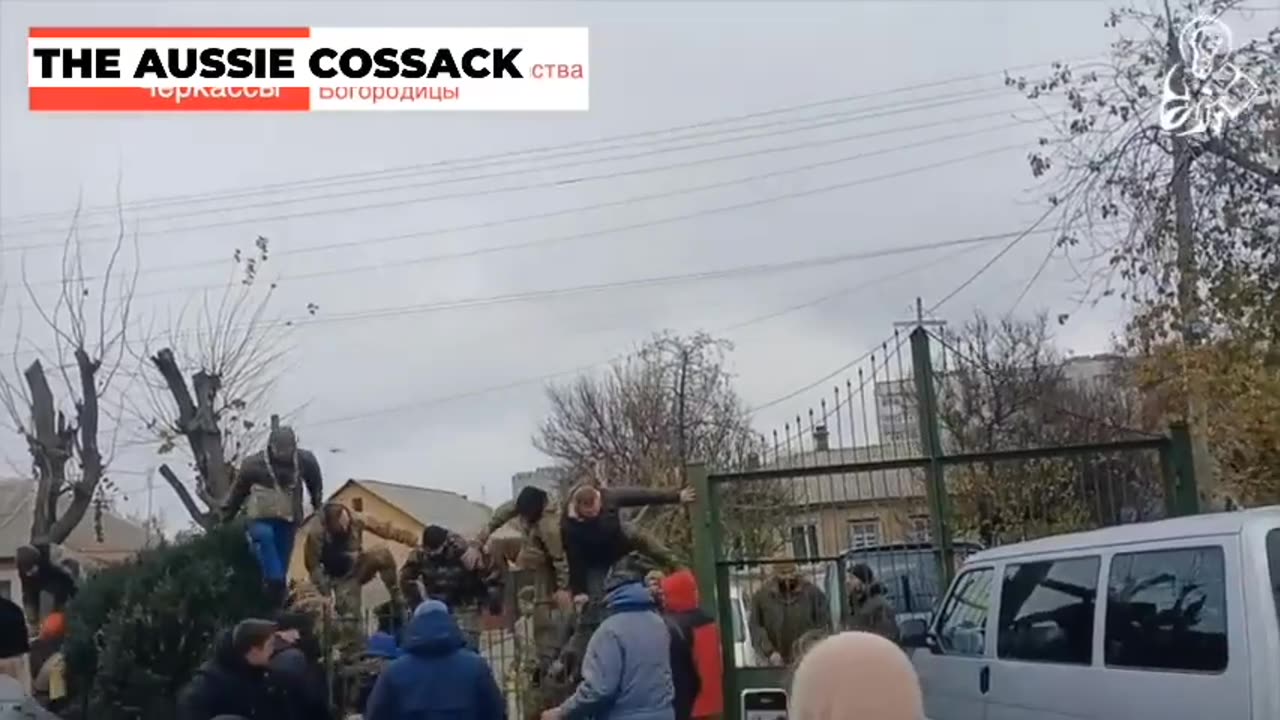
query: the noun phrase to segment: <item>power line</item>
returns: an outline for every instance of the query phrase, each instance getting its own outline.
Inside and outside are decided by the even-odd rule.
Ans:
[[[846,113],[835,119],[797,127],[744,136],[702,140],[689,144],[643,151],[626,155],[585,159],[563,163],[459,177],[451,177],[402,185],[357,189],[347,188],[337,192],[306,197],[270,200],[227,207],[217,207],[186,211],[145,219],[149,222],[211,214],[221,214],[259,208],[334,200],[357,196],[452,185],[499,178],[643,158],[808,131],[841,125],[951,106],[972,100],[1006,95],[1000,91],[973,98],[965,97],[958,101],[933,102],[904,108],[895,105],[885,112],[869,113],[872,108]],[[140,235],[169,234],[321,215],[408,205],[445,199],[475,198],[476,190],[455,193],[351,206],[344,206],[274,215],[250,217],[142,231]],[[641,169],[607,174],[603,177],[618,177],[763,154],[758,151],[687,163],[679,163],[655,169]],[[5,239],[66,232],[65,216],[57,227],[3,233]],[[563,186],[588,181],[580,178],[524,184],[517,189]],[[63,246],[61,241],[13,246],[13,251]],[[76,227],[80,231],[115,227],[115,221]],[[1010,113],[1012,109],[976,116],[981,118]],[[930,127],[951,123],[944,121],[923,126]],[[970,118],[958,118],[951,122],[960,122]],[[493,191],[483,188],[484,195]]]
[[[627,280],[433,302],[362,310],[347,313],[314,317],[306,316],[261,323],[255,326],[262,329],[284,326],[302,326],[402,316],[526,302],[599,292],[704,280],[714,280],[751,275],[781,273],[840,264],[854,261],[896,256],[947,248],[983,244],[1005,237],[984,235],[913,245],[902,245],[870,251],[863,251],[781,262],[764,263],[714,270],[657,276]],[[9,357],[52,352],[49,348],[4,353]],[[190,335],[191,330],[177,335]]]
[[[555,144],[427,163],[420,163],[376,170],[345,173],[293,181],[273,183],[219,192],[205,192],[154,197],[126,204],[83,208],[80,215],[85,216],[146,208],[188,204],[196,202],[254,197],[275,191],[348,183],[365,179],[446,169],[460,164],[511,159],[568,149],[579,149],[584,146],[653,137],[665,134],[714,126],[828,106],[865,99],[934,88],[998,76],[1008,72],[1046,66],[1050,60],[1014,66],[999,70],[954,77],[879,91],[849,95],[800,104],[662,128],[603,137],[595,140]],[[66,217],[62,212],[44,212],[9,218],[3,221],[16,224]],[[1095,56],[1071,58],[1065,62],[1092,60]]]
[[[320,426],[338,424],[387,415],[485,395],[531,384],[548,382],[560,377],[581,373],[631,357],[634,353],[629,352],[616,354],[595,362],[496,385],[368,411],[308,422],[308,426]],[[960,252],[947,254],[933,261],[908,268],[896,273],[880,276],[869,281],[845,288],[796,305],[728,325],[712,331],[714,333],[723,333],[770,321],[779,317],[841,297],[865,290],[950,260],[959,255],[973,250],[971,246],[962,248]],[[987,243],[1004,235],[988,237]]]
[[[1038,226],[1051,215],[1058,206],[1052,206],[1027,228],[1014,234],[1011,240],[996,253],[981,267],[926,311],[931,315],[973,283],[1024,239],[1037,231]],[[848,370],[863,361],[873,353],[873,349],[844,364],[815,381],[767,402],[753,407],[752,413],[772,407],[791,399]]]
[[[357,265],[348,265],[303,273],[281,276],[280,280],[305,280],[434,263],[501,253],[639,229],[717,214],[895,178],[1004,152],[1023,146],[1013,145],[848,182],[728,205],[697,210],[674,216],[581,232],[540,238],[514,243]],[[834,166],[903,150],[946,142],[1006,128],[999,127],[955,134],[873,151],[853,154],[701,185],[657,192],[526,215],[422,231],[333,243],[306,249],[312,251],[351,247],[366,247],[402,239],[433,237],[455,233],[494,228],[516,223],[564,216],[752,183],[762,180]],[[225,285],[191,286],[137,293],[134,298],[224,289]],[[148,274],[190,269],[203,265],[201,261],[154,267]],[[61,285],[62,281],[47,280],[33,285]]]

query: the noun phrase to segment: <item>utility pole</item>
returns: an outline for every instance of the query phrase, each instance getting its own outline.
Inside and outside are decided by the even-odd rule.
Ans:
[[[898,388],[892,391],[894,395],[900,395],[906,402],[902,404],[903,416],[903,431],[920,445],[919,449],[923,452],[923,436],[914,436],[914,430],[918,429],[917,418],[910,415],[919,413],[921,408],[919,391],[912,381],[905,378],[897,380]],[[945,320],[926,318],[922,297],[917,297],[915,301],[915,320],[894,322],[892,326],[896,329],[909,329],[913,331],[917,328],[944,328],[948,325]],[[897,425],[897,416],[895,412],[893,423]],[[907,407],[913,408],[910,412]]]
[[[1196,159],[1196,151],[1184,136],[1175,134],[1171,139],[1173,171],[1170,187],[1174,212],[1174,229],[1178,278],[1176,290],[1181,339],[1184,353],[1195,353],[1200,344],[1201,336],[1198,290],[1198,262],[1195,254],[1194,203],[1190,172]],[[1191,436],[1192,466],[1197,485],[1200,489],[1200,506],[1204,509],[1216,509],[1216,486],[1213,464],[1208,445],[1200,384],[1193,373],[1187,373],[1184,359],[1184,388],[1186,395],[1186,421]],[[1167,32],[1167,67],[1172,68],[1183,61],[1171,18]]]

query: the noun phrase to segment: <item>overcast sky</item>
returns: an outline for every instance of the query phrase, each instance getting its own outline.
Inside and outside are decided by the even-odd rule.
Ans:
[[[934,303],[983,265],[1000,245],[862,260],[794,271],[624,289],[436,312],[407,312],[339,320],[351,313],[810,258],[1021,230],[1042,211],[1024,156],[1043,126],[1004,127],[1038,114],[1013,91],[1001,91],[1000,71],[1060,59],[1098,57],[1112,38],[1102,26],[1108,5],[1096,2],[530,2],[509,4],[421,2],[3,2],[0,6],[0,206],[4,219],[5,339],[16,335],[22,261],[42,298],[57,289],[59,233],[81,193],[86,206],[112,205],[119,177],[125,205],[158,197],[206,194],[551,146],[568,146],[542,163],[508,161],[453,175],[428,170],[243,199],[257,208],[185,203],[125,214],[139,234],[141,269],[135,315],[160,322],[199,299],[191,290],[224,281],[233,251],[264,235],[274,252],[266,272],[280,283],[272,308],[277,317],[304,317],[311,302],[320,310],[293,334],[292,366],[274,398],[280,411],[306,406],[293,420],[306,446],[318,451],[330,487],[357,476],[450,489],[494,503],[509,496],[511,474],[547,463],[529,441],[546,409],[542,382],[517,382],[586,365],[623,353],[655,330],[717,330],[931,262],[914,273],[723,334],[734,341],[738,388],[748,403],[762,404],[812,382],[863,353],[911,315],[914,298]],[[591,111],[573,114],[336,113],[307,115],[37,115],[27,112],[24,51],[29,25],[539,26],[589,26],[591,33]],[[1074,313],[1060,333],[1061,348],[1081,354],[1106,350],[1124,312],[1115,304],[1076,310],[1069,264],[1053,261],[1019,309]],[[977,309],[1004,314],[1045,255],[1049,236],[1031,236],[938,312],[959,323]],[[637,224],[866,178],[848,188],[689,219],[442,262],[406,264],[409,259]],[[138,507],[152,455],[138,448],[119,451],[113,474]],[[766,112],[796,104],[809,108],[688,131],[592,146],[599,139]],[[701,191],[679,190],[872,151],[873,157]],[[815,390],[759,413],[758,426],[767,430],[823,396]],[[669,196],[529,221],[497,221],[664,192]],[[28,307],[22,325],[29,342],[48,347],[51,338]],[[100,214],[85,220],[84,239],[102,241],[111,232]],[[0,449],[19,469],[28,465],[23,445],[6,436]],[[682,168],[568,183],[571,179],[684,163]],[[173,522],[186,519],[162,486],[154,497]],[[878,177],[991,150],[981,157],[884,179]],[[62,213],[58,223],[15,224],[10,220],[39,213]],[[290,280],[291,275],[382,264],[382,268]],[[103,260],[101,243],[86,252],[87,273]],[[481,223],[493,227],[445,234],[438,229]],[[740,157],[752,151],[799,144],[810,147]],[[362,242],[408,232],[422,235],[396,241]],[[691,160],[737,154],[740,158],[690,165]],[[156,269],[201,261],[207,264],[177,272]],[[983,73],[985,78],[903,89]],[[357,207],[395,200],[406,202],[381,210]],[[967,136],[926,145],[920,141],[963,133]],[[862,107],[882,117],[850,119]],[[550,184],[495,194],[487,189]],[[459,183],[476,172],[499,177]],[[424,196],[469,195],[422,203]],[[728,131],[773,122],[767,130]]]

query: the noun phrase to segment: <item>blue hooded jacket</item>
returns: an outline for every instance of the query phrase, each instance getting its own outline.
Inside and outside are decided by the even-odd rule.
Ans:
[[[674,720],[674,691],[670,662],[670,634],[650,592],[641,582],[628,582],[610,590],[605,599],[609,614],[590,638],[584,655],[581,681],[574,693],[560,708],[566,720],[590,717],[600,720]]]
[[[389,664],[379,677],[369,698],[364,715],[365,720],[506,720],[506,704],[487,662],[478,654],[466,647],[466,641],[453,618],[442,603],[429,601],[418,608],[405,630],[401,656]]]
[[[368,639],[365,650],[366,654],[375,657],[393,659],[397,658],[402,654],[401,649],[398,647],[396,637],[386,632],[378,632],[371,635]]]

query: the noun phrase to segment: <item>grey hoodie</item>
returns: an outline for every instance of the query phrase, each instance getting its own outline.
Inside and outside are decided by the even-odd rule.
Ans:
[[[573,694],[560,708],[566,720],[578,720],[589,717],[599,720],[674,720],[674,690],[670,662],[670,635],[650,592],[641,582],[629,582],[614,588],[605,596],[609,615],[589,639],[582,665],[582,680]]]

